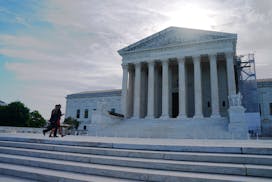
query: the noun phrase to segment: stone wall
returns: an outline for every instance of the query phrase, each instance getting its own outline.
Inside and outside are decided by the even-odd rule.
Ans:
[[[261,125],[262,135],[265,136],[272,136],[272,114],[270,111],[270,103],[272,103],[272,83],[271,79],[270,81],[260,80],[262,81],[258,81],[258,91],[259,99],[261,114]]]
[[[86,125],[91,123],[92,114],[97,108],[97,103],[102,101],[107,103],[107,110],[110,111],[114,109],[116,113],[121,113],[121,105],[120,107],[121,101],[121,96],[105,96],[103,97],[99,97],[79,98],[67,98],[65,117],[65,118],[70,117],[74,118],[81,122],[79,129],[81,129]],[[88,117],[86,118],[84,117],[84,113],[85,109],[88,109]],[[78,109],[80,110],[80,116],[78,119],[76,115]]]
[[[42,133],[42,130],[45,128],[38,128],[22,127],[18,127],[4,126],[0,126],[0,133]]]

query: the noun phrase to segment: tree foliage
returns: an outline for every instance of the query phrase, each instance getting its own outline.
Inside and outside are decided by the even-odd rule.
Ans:
[[[36,127],[36,128],[40,127],[44,127],[46,125],[46,121],[41,115],[38,111],[34,110],[36,111],[30,112],[29,116],[30,114],[30,116],[27,122],[27,126],[30,127]]]
[[[21,102],[17,101],[11,103],[6,106],[0,106],[0,125],[3,126],[8,126],[27,127],[39,127],[44,126],[45,122],[45,119],[40,115],[38,111],[34,111],[30,113],[30,110]]]
[[[71,127],[67,129],[69,129],[73,128],[77,129],[79,125],[79,121],[71,117],[69,117],[65,119],[64,122],[65,124],[69,124]]]

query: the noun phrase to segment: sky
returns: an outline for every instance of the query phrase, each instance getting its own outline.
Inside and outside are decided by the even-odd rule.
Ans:
[[[63,112],[65,112],[66,95],[78,92],[121,88],[122,75],[121,58],[116,51],[152,34],[171,26],[238,33],[237,54],[255,53],[257,78],[272,78],[272,62],[270,54],[272,50],[272,0],[166,0],[136,0],[132,1],[124,0],[46,0],[42,1],[36,0],[0,0],[0,100],[9,103],[15,101],[21,101],[32,110],[38,110],[47,120],[55,104],[61,104]]]

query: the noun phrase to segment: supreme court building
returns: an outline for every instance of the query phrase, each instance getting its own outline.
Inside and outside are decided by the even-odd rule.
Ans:
[[[66,117],[75,117],[80,119],[84,111],[83,126],[88,129],[89,135],[102,136],[137,137],[166,138],[236,138],[246,138],[249,120],[248,116],[253,120],[250,127],[257,131],[260,126],[259,112],[243,114],[246,110],[241,104],[242,97],[238,91],[238,80],[236,64],[236,52],[237,34],[175,27],[170,27],[161,31],[128,46],[118,51],[122,59],[122,66],[123,74],[121,90],[114,90],[73,94],[67,96]],[[111,111],[123,115],[123,118],[119,118],[107,112]]]
[[[150,119],[155,118],[163,119],[174,118],[180,119],[189,118],[201,118],[206,117],[217,118],[227,116],[228,102],[228,96],[236,93],[236,87],[234,65],[234,57],[236,53],[236,47],[237,35],[235,34],[171,27],[144,39],[118,51],[122,58],[123,77],[122,88],[122,111],[126,118],[146,118]]]

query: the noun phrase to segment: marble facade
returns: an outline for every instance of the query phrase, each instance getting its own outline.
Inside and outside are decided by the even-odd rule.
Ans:
[[[76,93],[68,95],[67,95],[66,99],[66,103],[65,118],[71,117],[76,119],[80,122],[79,129],[83,129],[85,125],[86,126],[92,123],[92,121],[93,113],[98,109],[97,105],[102,102],[106,102],[107,104],[107,110],[110,111],[114,111],[118,113],[122,112],[121,111],[121,105],[120,107],[121,99],[121,92],[120,88],[115,90],[91,91]]]
[[[272,136],[272,79],[259,79],[258,81],[257,79],[259,105],[261,116],[261,132],[263,136]]]
[[[156,118],[163,119],[175,118],[178,119],[191,118],[200,119],[204,117],[219,118],[222,116],[227,116],[228,104],[228,96],[236,94],[236,90],[234,66],[234,57],[236,53],[236,47],[237,35],[235,34],[180,28],[174,27],[170,27],[158,33],[157,33],[118,51],[122,58],[123,75],[121,104],[122,112],[126,118],[137,119],[141,118],[152,119]]]

